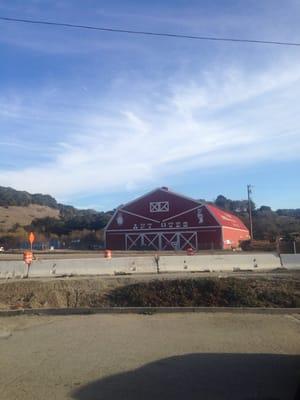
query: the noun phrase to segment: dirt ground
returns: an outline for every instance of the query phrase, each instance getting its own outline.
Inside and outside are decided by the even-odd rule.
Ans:
[[[299,289],[300,281],[300,271],[292,272],[262,273],[194,273],[187,273],[148,275],[120,276],[110,277],[81,277],[59,278],[15,280],[0,281],[0,309],[39,308],[91,307],[97,307],[110,306],[109,300],[107,295],[113,291],[126,286],[146,282],[160,280],[198,279],[209,278],[222,278],[233,277],[239,279],[263,280],[269,288],[275,289],[280,286],[285,288],[289,291],[294,290],[295,284]]]

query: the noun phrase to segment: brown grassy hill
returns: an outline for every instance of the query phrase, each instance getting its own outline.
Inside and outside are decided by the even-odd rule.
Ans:
[[[27,206],[10,206],[0,207],[0,232],[6,232],[11,229],[17,224],[24,226],[29,225],[35,219],[39,219],[43,218],[48,217],[59,219],[60,210],[46,206],[35,204],[31,204]]]
[[[111,212],[106,213],[88,209],[78,209],[72,206],[58,203],[54,197],[38,193],[34,194],[24,191],[19,191],[9,187],[4,187],[0,186],[0,247],[2,246],[6,249],[16,249],[23,245],[27,240],[29,231],[35,231],[37,242],[49,244],[49,240],[60,240],[63,246],[69,248],[73,247],[83,249],[103,245],[103,229],[112,214]]]

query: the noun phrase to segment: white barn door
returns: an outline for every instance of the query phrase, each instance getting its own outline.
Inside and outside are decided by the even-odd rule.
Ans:
[[[184,250],[191,246],[194,249],[198,249],[197,236],[197,232],[193,231],[186,232],[163,232],[141,233],[131,233],[125,235],[125,249],[128,250],[140,249],[159,250]]]

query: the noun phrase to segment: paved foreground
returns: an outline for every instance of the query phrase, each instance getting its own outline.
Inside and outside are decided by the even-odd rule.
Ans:
[[[240,400],[295,399],[300,375],[300,319],[300,315],[212,314],[105,315],[46,317],[30,316],[0,318],[0,400],[55,399],[100,400],[104,399],[133,400],[144,399],[148,400],[221,399]]]

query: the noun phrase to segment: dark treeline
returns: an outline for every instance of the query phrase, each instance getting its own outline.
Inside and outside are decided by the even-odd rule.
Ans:
[[[56,200],[52,196],[48,195],[38,194],[31,194],[25,191],[20,191],[7,187],[0,187],[0,206],[27,206],[31,204],[36,204],[53,208],[58,208],[58,204]]]
[[[263,205],[257,209],[254,202],[251,202],[252,213],[253,217],[253,230],[255,239],[262,240],[276,240],[277,236],[282,236],[288,239],[299,236],[300,234],[300,209],[279,209],[274,211],[268,206]],[[218,207],[231,212],[239,216],[249,228],[248,200],[232,200],[227,198],[220,194],[216,199],[215,203]]]
[[[90,231],[100,230],[104,228],[107,223],[109,219],[111,214],[108,213],[98,212],[94,213],[88,213],[84,215],[75,215],[70,218],[62,217],[58,219],[48,217],[40,219],[33,220],[31,224],[26,228],[30,230],[47,234],[66,235],[73,231],[92,230]]]

